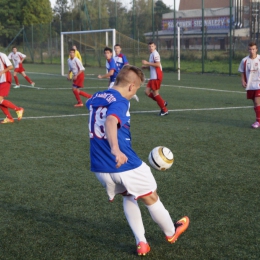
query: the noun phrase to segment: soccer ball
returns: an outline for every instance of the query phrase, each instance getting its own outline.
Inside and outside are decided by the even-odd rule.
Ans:
[[[170,168],[172,165],[174,161],[174,156],[170,149],[166,147],[162,146],[157,146],[159,147],[155,147],[149,154],[148,159],[151,166],[155,169],[160,171],[164,171]]]

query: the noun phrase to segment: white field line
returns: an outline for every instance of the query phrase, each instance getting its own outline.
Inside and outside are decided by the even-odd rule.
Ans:
[[[179,109],[169,110],[169,112],[178,112],[197,111],[207,111],[222,110],[241,109],[246,109],[254,107],[252,106],[244,106],[240,107],[229,107],[211,108],[207,108],[189,109]],[[89,114],[90,113],[86,113],[82,114],[64,115],[45,116],[29,117],[23,117],[22,120],[33,119],[41,119],[58,118],[77,117],[84,116],[88,116]],[[160,111],[158,110],[153,110],[149,111],[132,111],[129,113],[134,114],[153,113],[157,113]]]
[[[207,91],[223,92],[228,93],[235,93],[244,94],[247,92],[243,91],[234,91],[217,89],[213,89],[194,87],[185,86],[173,85],[169,85],[163,84],[161,85],[165,87],[182,88],[191,89]],[[61,76],[63,75],[53,74],[43,73],[27,72],[27,73],[44,75],[53,76],[65,77],[66,75]],[[33,88],[35,88],[40,89],[57,90],[72,89],[70,88],[47,88],[37,87],[37,86]],[[86,79],[96,80],[100,80],[107,81],[107,79],[100,79],[96,78],[86,77]],[[96,89],[102,88],[106,89],[106,86],[102,87],[86,87],[89,89],[93,89],[98,88]],[[32,88],[34,87],[24,85],[22,85],[20,86],[31,88]],[[92,76],[96,74],[86,74],[87,75]],[[145,79],[148,80],[149,80],[149,78]],[[144,87],[146,86],[141,86]]]

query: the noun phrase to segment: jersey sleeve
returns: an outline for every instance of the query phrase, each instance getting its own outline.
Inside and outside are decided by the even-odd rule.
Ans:
[[[114,70],[116,71],[117,69],[117,67],[115,62],[113,58],[112,57],[109,63],[109,71]]]
[[[21,59],[27,58],[26,57],[26,55],[20,52],[18,52],[19,55]]]
[[[4,64],[8,67],[8,66],[12,66],[12,64],[8,57],[4,54],[5,55],[2,55],[3,60]]]
[[[246,60],[245,58],[243,59],[242,60],[239,66],[238,71],[239,72],[244,73],[245,72],[244,69],[245,69],[244,64]]]
[[[84,71],[85,69],[82,64],[80,60],[77,58],[75,60],[78,67],[80,71]]]
[[[107,112],[107,116],[112,115],[116,117],[118,119],[119,123],[119,128],[126,123],[129,119],[129,117],[127,117],[127,113],[129,108],[129,106],[126,102],[120,101],[122,102],[115,102],[110,105],[108,110]]]
[[[124,65],[129,64],[129,63],[125,55],[123,55],[122,59],[123,57],[123,63]]]
[[[158,52],[156,52],[153,56],[154,62],[160,62],[160,56]]]

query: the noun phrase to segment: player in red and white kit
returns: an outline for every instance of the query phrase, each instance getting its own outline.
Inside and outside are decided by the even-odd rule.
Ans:
[[[159,116],[164,116],[168,114],[167,103],[165,100],[163,100],[159,93],[159,91],[163,77],[162,66],[161,67],[160,57],[159,53],[156,50],[156,46],[154,42],[149,42],[148,45],[151,55],[150,53],[149,61],[143,60],[142,59],[142,64],[143,64],[142,68],[150,68],[150,79],[147,85],[145,90],[145,94],[152,99],[157,102],[158,105],[161,109],[161,113],[160,111]]]
[[[6,118],[0,122],[2,124],[7,123],[11,123],[15,122],[9,111],[9,108],[15,110],[17,114],[18,118],[20,121],[23,115],[24,109],[15,105],[9,101],[4,98],[8,96],[10,90],[12,79],[12,77],[10,71],[13,67],[10,61],[6,55],[6,54],[0,52],[0,108],[6,116]]]
[[[17,85],[13,87],[16,88],[20,88],[20,84],[18,79],[17,74],[18,73],[22,74],[23,76],[31,85],[33,88],[35,85],[35,83],[25,74],[25,70],[23,67],[23,62],[26,57],[26,55],[25,55],[20,52],[18,52],[16,47],[13,47],[12,51],[8,56],[9,59],[13,61],[14,67],[14,74],[13,74],[16,84]]]
[[[260,55],[257,54],[258,49],[256,44],[255,42],[251,42],[248,46],[249,55],[242,59],[238,71],[241,72],[241,81],[242,85],[247,91],[247,99],[252,99],[256,116],[256,122],[252,124],[252,128],[259,128],[260,126]]]
[[[68,63],[69,69],[67,77],[68,80],[71,80],[70,74],[72,71],[73,76],[72,78],[73,82],[72,86],[72,90],[75,96],[78,103],[73,106],[75,107],[83,107],[83,104],[81,100],[80,95],[81,95],[89,99],[90,97],[91,99],[92,95],[82,91],[79,89],[84,87],[84,73],[85,69],[79,59],[75,57],[75,49],[71,49],[69,54],[70,58],[68,59]]]

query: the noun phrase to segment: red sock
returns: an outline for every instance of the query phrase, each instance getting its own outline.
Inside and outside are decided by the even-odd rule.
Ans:
[[[155,99],[153,93],[151,93],[147,96],[150,98],[154,100],[155,101],[157,100]]]
[[[14,76],[14,78],[17,86],[18,84],[19,86],[19,81],[17,76]]]
[[[0,107],[0,108],[6,116],[7,118],[12,119],[13,119],[7,107],[6,107],[1,104]]]
[[[81,101],[79,93],[77,89],[73,89],[73,92],[75,96],[78,103],[82,103],[82,101]]]
[[[92,95],[82,91],[79,91],[79,95],[81,95],[87,98],[91,98],[92,96]]]
[[[254,108],[256,115],[256,122],[257,120],[260,124],[260,106],[258,106],[254,107]]]
[[[31,79],[27,76],[24,77],[31,85],[32,83]]]
[[[20,107],[18,107],[11,102],[7,100],[4,99],[4,101],[3,99],[1,105],[7,107],[5,108],[9,108],[15,110],[15,111],[20,110]]]
[[[158,105],[164,112],[168,110],[167,109],[165,106],[165,102],[159,94],[154,97],[154,98]]]

